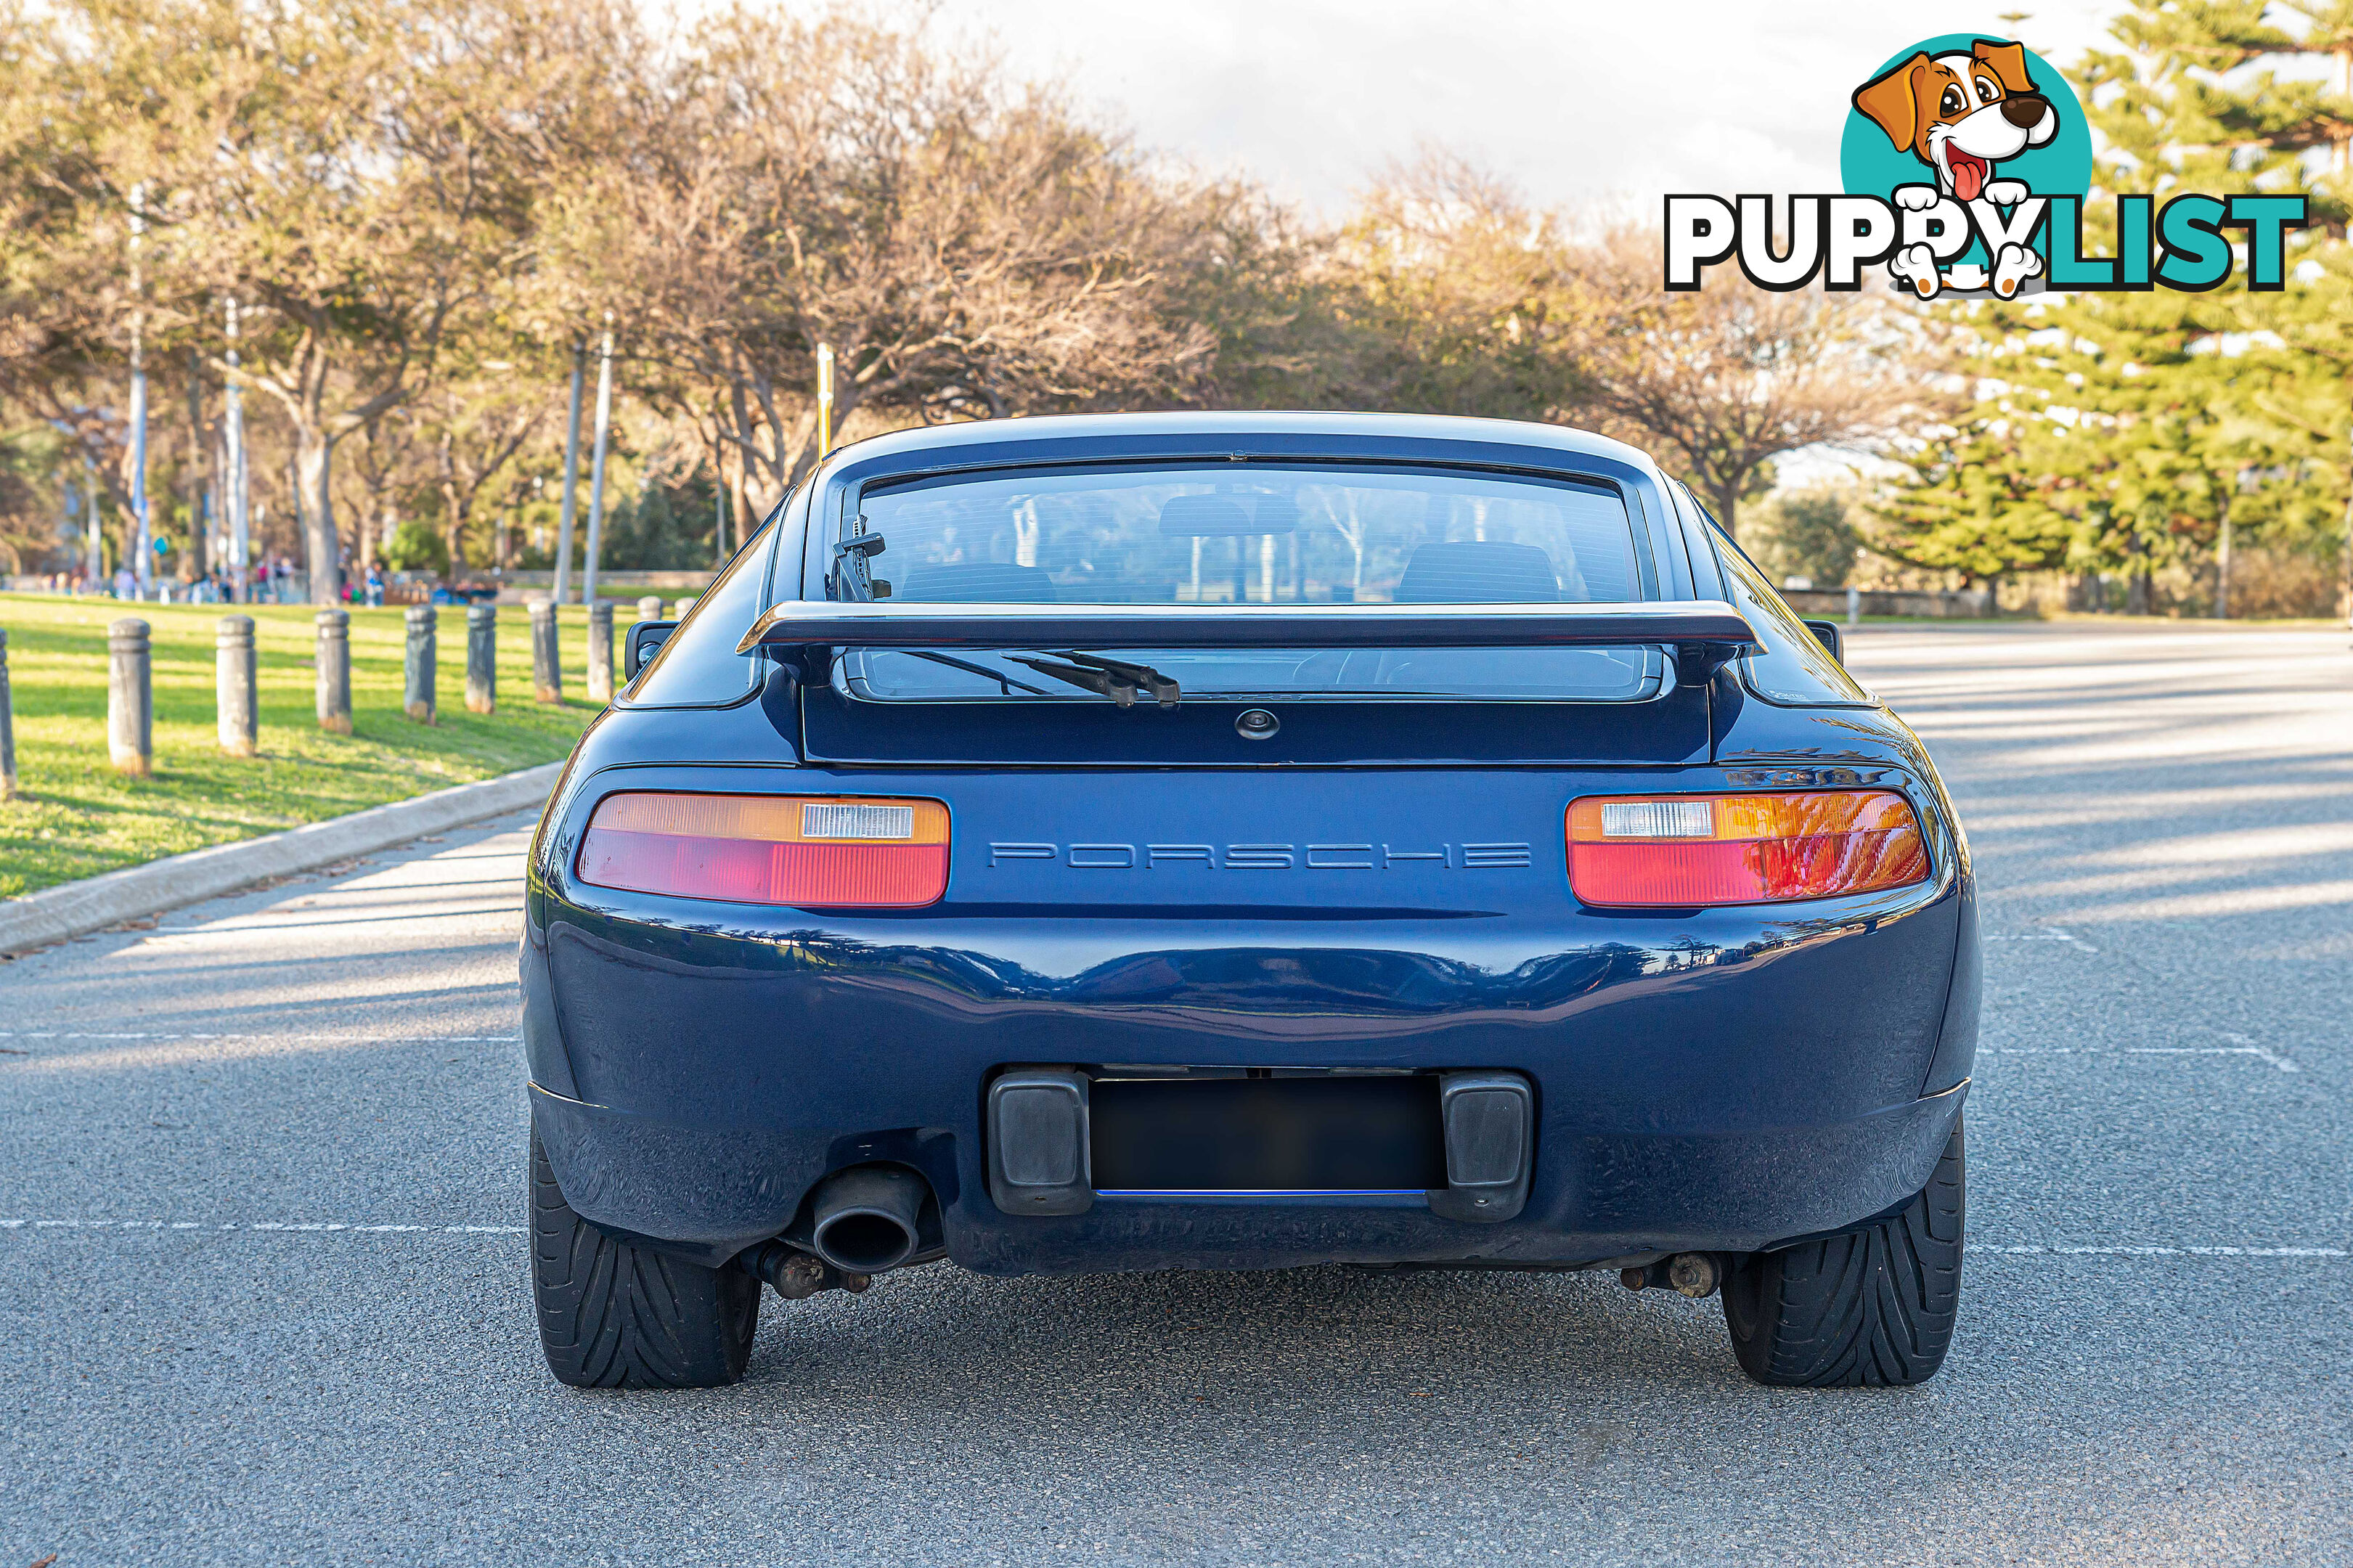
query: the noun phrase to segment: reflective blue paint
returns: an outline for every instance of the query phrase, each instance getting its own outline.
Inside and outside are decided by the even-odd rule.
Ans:
[[[1976,1032],[1976,918],[1966,843],[1924,749],[1894,716],[1825,689],[1822,707],[1759,699],[1733,668],[1642,705],[1285,703],[1274,740],[1235,737],[1232,703],[1159,711],[982,705],[961,731],[926,713],[860,714],[763,654],[764,678],[724,706],[612,709],[583,738],[533,846],[522,968],[534,1109],[568,1198],[596,1222],[714,1261],[784,1228],[816,1180],[841,1165],[893,1159],[925,1172],[940,1194],[950,1256],[997,1273],[1352,1261],[1568,1264],[1681,1247],[1746,1250],[1859,1221],[1924,1185],[1966,1090]],[[1072,1217],[1003,1216],[987,1199],[978,1121],[987,1076],[1011,1063],[1514,1069],[1537,1089],[1536,1167],[1525,1212],[1500,1226],[1447,1222],[1410,1197],[1123,1196]],[[1801,904],[1633,914],[1581,908],[1567,889],[1561,813],[1580,794],[1864,785],[1903,790],[1927,830],[1934,876],[1915,889]],[[926,910],[817,911],[657,898],[581,886],[570,872],[587,818],[607,793],[643,788],[935,796],[950,805],[954,837],[947,897]],[[1301,451],[1555,466],[1621,482],[1674,542],[1660,561],[1709,561],[1715,547],[1639,453],[1566,432],[1480,422],[1269,416],[1231,440]],[[844,450],[752,548],[806,558],[795,516],[817,519],[843,476],[1019,456],[1040,461],[1214,436],[1204,417],[1143,416],[902,434]],[[1696,597],[1687,575],[1661,595]]]

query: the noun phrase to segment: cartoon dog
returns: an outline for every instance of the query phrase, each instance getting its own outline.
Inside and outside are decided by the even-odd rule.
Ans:
[[[1897,149],[1910,152],[1934,171],[1936,184],[1898,186],[1893,194],[1899,207],[1924,212],[1947,195],[1964,203],[1984,198],[2001,207],[2014,205],[2031,194],[2023,181],[1994,177],[1997,163],[2053,139],[2059,123],[2055,108],[2035,87],[2027,70],[2022,45],[1978,39],[1968,53],[1916,54],[1855,90],[1853,106],[1880,127]],[[2042,258],[2027,247],[2005,244],[1991,270],[1995,290],[2007,299],[2024,278],[2041,272]],[[1891,271],[1929,298],[1940,281],[1926,246],[1914,245],[1891,260]],[[1982,287],[1981,268],[1957,268],[1949,280],[1960,287]]]

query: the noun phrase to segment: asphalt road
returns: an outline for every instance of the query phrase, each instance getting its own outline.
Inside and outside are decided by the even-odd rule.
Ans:
[[[1715,1303],[1626,1290],[1602,1276],[1159,1275],[1003,1282],[936,1267],[794,1306],[768,1299],[748,1383],[727,1392],[581,1394],[549,1380],[536,1349],[520,1228],[524,1125],[512,968],[525,822],[510,820],[0,966],[0,1568],[203,1563],[1252,1562],[2353,1563],[2353,639],[2344,633],[1967,628],[1863,631],[1853,662],[1926,734],[1965,808],[1986,892],[1989,1003],[1971,1116],[1970,1246],[1960,1334],[1942,1377],[1915,1392],[1768,1392],[1737,1374]]]

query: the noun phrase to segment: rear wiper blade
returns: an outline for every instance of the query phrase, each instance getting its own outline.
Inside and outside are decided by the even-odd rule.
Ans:
[[[1108,697],[1122,709],[1132,706],[1140,694],[1149,694],[1163,709],[1177,708],[1182,695],[1178,682],[1151,667],[1072,650],[1049,650],[1047,658],[1008,652],[1002,657],[1068,683]]]
[[[1001,672],[978,664],[934,651],[919,649],[898,649],[893,651],[978,675],[997,683],[1008,695],[1016,688],[1036,696],[1050,696],[1047,689],[1009,677]]]

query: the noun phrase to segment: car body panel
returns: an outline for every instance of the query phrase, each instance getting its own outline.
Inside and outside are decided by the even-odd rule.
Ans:
[[[593,1223],[712,1263],[785,1230],[820,1176],[867,1161],[906,1163],[933,1182],[951,1258],[997,1274],[1356,1261],[1553,1267],[1680,1249],[1751,1250],[1866,1220],[1924,1186],[1965,1097],[1975,1036],[1977,938],[1967,843],[1925,748],[1883,707],[1767,700],[1736,666],[1646,703],[1287,702],[1273,741],[1240,740],[1232,701],[1144,708],[923,703],[868,714],[786,659],[755,654],[765,672],[725,703],[608,709],[584,736],[546,813],[530,860],[522,972],[534,1114],[568,1202]],[[987,1195],[982,1105],[992,1073],[1024,1065],[1517,1071],[1536,1098],[1535,1163],[1525,1209],[1495,1226],[1446,1220],[1416,1197],[1101,1198],[1084,1215],[1008,1216]],[[1908,888],[1796,904],[1635,912],[1585,908],[1567,889],[1562,813],[1580,795],[1865,787],[1902,791],[1924,826],[1932,875]],[[573,872],[588,819],[607,794],[648,790],[941,799],[953,823],[947,896],[918,910],[819,910],[667,898],[584,885]],[[1426,460],[1571,465],[1644,495],[1665,597],[1722,593],[1722,574],[1689,574],[1715,548],[1640,453],[1549,428],[1419,419],[1392,440],[1377,418],[1281,416],[1228,434],[1232,443],[1346,458],[1351,447]],[[773,548],[772,583],[815,559],[790,527],[868,475],[977,461],[1071,459],[1072,445],[1207,447],[1204,420],[1143,416],[900,435],[839,454],[749,549]]]

